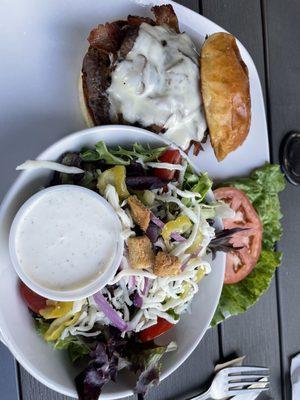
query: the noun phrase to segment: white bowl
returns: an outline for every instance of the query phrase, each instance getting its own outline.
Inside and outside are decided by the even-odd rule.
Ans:
[[[18,279],[10,260],[8,248],[9,229],[15,214],[23,203],[49,181],[51,173],[41,169],[23,172],[12,186],[2,203],[0,213],[0,327],[4,342],[24,368],[37,379],[52,389],[68,396],[77,397],[74,380],[78,371],[70,362],[65,352],[55,350],[44,342],[42,338],[35,331],[32,318],[18,292]],[[184,314],[175,328],[161,337],[160,341],[163,345],[173,339],[178,345],[178,350],[167,354],[164,358],[161,374],[161,379],[165,378],[183,363],[197,345],[208,328],[218,303],[222,288],[225,263],[225,255],[219,252],[213,263],[212,272],[200,282],[200,288],[193,300],[191,314]],[[104,140],[108,146],[117,145],[129,145],[137,142],[154,146],[159,146],[170,143],[162,137],[141,129],[133,127],[112,125],[92,128],[68,136],[49,147],[37,158],[45,160],[57,160],[63,152],[79,150],[82,146],[91,146],[100,140]],[[102,399],[115,399],[133,395],[134,380],[133,376],[124,371],[119,376],[116,383],[111,383],[105,386],[101,395]]]

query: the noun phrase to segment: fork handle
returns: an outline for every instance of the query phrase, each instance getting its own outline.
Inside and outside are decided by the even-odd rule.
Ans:
[[[210,389],[205,392],[197,395],[191,398],[185,399],[188,400],[206,400],[210,398],[211,398],[210,395]]]

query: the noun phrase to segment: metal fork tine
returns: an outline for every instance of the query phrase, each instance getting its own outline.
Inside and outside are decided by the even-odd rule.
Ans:
[[[258,373],[259,374],[267,373],[269,372],[269,368],[255,367],[251,367],[244,366],[240,367],[230,367],[226,369],[226,371],[228,374],[228,376],[230,376],[234,374],[239,374],[243,373],[246,374],[247,372],[250,373],[254,373],[254,371]]]
[[[259,385],[259,387],[254,387],[257,388],[263,388],[270,383],[268,380],[264,380],[266,381],[241,381],[231,382],[228,384],[228,388],[231,389],[245,387],[243,386],[248,387],[255,384],[255,385]]]
[[[245,375],[229,375],[229,382],[234,382],[243,380],[247,381],[252,379],[253,380],[255,379],[256,381],[260,379],[267,378],[269,378],[269,374],[261,374],[257,375],[253,374],[254,375],[243,374]]]
[[[229,396],[235,396],[240,395],[251,394],[249,393],[256,395],[260,394],[261,392],[269,390],[269,385],[268,387],[262,388],[250,388],[235,390],[236,389],[231,389],[227,391]]]

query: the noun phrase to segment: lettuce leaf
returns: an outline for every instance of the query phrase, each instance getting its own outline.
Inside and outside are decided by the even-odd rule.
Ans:
[[[64,349],[68,350],[69,356],[71,360],[73,363],[77,360],[89,354],[91,350],[90,349],[78,336],[69,335],[64,339],[59,339],[55,344],[55,348],[60,350]]]
[[[70,358],[72,362],[74,362],[79,359],[90,353],[90,347],[82,340],[78,337],[73,336],[69,335],[64,339],[58,339],[55,343],[54,348],[61,350],[67,350]],[[34,320],[36,329],[39,335],[43,337],[50,327],[51,323],[43,318],[35,315]]]
[[[132,150],[125,149],[119,146],[118,149],[113,149],[112,152],[114,155],[118,155],[122,157],[128,157],[131,161],[138,159],[142,160],[144,162],[157,161],[160,155],[161,155],[167,150],[167,146],[157,147],[158,148],[153,148],[148,145],[145,147],[138,143],[134,143],[132,147]]]
[[[45,319],[39,316],[35,316],[34,318],[35,326],[37,333],[43,337],[46,332],[49,328],[50,326],[50,322],[45,320]]]
[[[188,190],[194,192],[200,193],[202,196],[203,199],[207,193],[211,188],[212,186],[212,182],[209,177],[207,173],[195,174],[189,165],[187,168],[184,177],[183,186],[183,190]]]
[[[135,389],[136,393],[140,395],[145,396],[149,389],[153,386],[157,385],[159,381],[159,377],[160,367],[159,362],[166,350],[166,347],[161,346],[147,349],[140,350],[132,354],[131,360],[131,368],[136,375],[137,380]]]
[[[275,243],[280,239],[282,231],[280,220],[282,216],[280,209],[280,205],[278,193],[284,189],[285,185],[284,175],[281,173],[279,165],[266,164],[262,167],[254,170],[249,177],[231,180],[224,182],[217,186],[231,186],[243,191],[249,198],[259,215],[263,225],[262,253],[256,266],[250,275],[241,282],[231,285],[224,285],[219,304],[211,324],[213,326],[219,323],[229,316],[236,315],[244,312],[256,303],[261,296],[268,288],[275,271],[281,262],[282,254],[274,250]]]
[[[171,342],[166,346],[157,346],[154,342],[140,343],[133,342],[129,346],[129,351],[126,353],[129,361],[129,368],[135,373],[136,379],[135,393],[138,394],[139,398],[143,399],[151,388],[152,387],[158,384],[161,366],[161,359],[165,353],[176,350],[177,346],[175,342]]]
[[[157,346],[153,343],[147,344],[135,344],[135,351],[131,351],[131,355],[129,356],[130,364],[130,369],[135,373],[137,381],[136,384],[135,391],[139,396],[139,398],[144,398],[150,389],[154,386],[158,384],[161,366],[161,359],[166,352],[172,351],[177,348],[176,343],[172,342],[167,346]]]
[[[123,158],[115,156],[112,152],[108,150],[104,141],[100,141],[95,145],[95,149],[85,149],[80,153],[80,157],[85,161],[93,161],[104,160],[107,164],[118,165],[127,165],[129,164],[129,160],[124,160]]]
[[[268,288],[275,271],[281,261],[282,256],[281,253],[268,250],[262,250],[260,258],[256,266],[250,275],[240,282],[232,285],[224,285],[218,307],[211,324],[213,326],[222,321],[227,317],[243,313],[254,304],[255,304],[260,297]]]
[[[131,150],[120,147],[120,146],[116,149],[112,149],[108,150],[104,142],[100,141],[96,144],[94,149],[83,149],[79,156],[85,161],[95,161],[104,160],[107,164],[120,165],[129,165],[130,162],[138,159],[144,162],[147,162],[157,160],[158,158],[167,148],[166,146],[157,148],[152,148],[149,146],[144,147],[138,143],[134,143]]]

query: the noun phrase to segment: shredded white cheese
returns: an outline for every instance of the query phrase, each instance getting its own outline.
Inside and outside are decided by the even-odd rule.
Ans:
[[[114,186],[110,184],[108,184],[105,189],[105,191],[104,195],[107,201],[109,202],[116,212],[121,222],[122,226],[122,236],[125,241],[131,236],[135,235],[134,231],[131,229],[134,226],[133,221],[129,212],[127,212],[121,208],[118,194]]]
[[[146,166],[154,168],[158,168],[170,170],[176,170],[181,171],[185,168],[180,164],[174,164],[162,162],[149,162],[145,163]]]
[[[121,278],[126,277],[132,276],[139,277],[146,277],[150,279],[154,279],[157,278],[156,275],[144,270],[137,270],[129,268],[121,271],[115,276],[113,280],[109,282],[109,285],[113,285],[120,281]]]
[[[178,188],[172,183],[168,183],[168,188],[172,191],[176,193],[178,195],[183,198],[188,198],[190,199],[195,198],[199,198],[201,199],[202,197],[200,193],[188,191],[189,190],[181,190]]]
[[[48,169],[59,172],[69,174],[80,174],[85,172],[81,169],[77,167],[69,166],[64,165],[56,162],[51,161],[37,160],[27,160],[22,164],[16,167],[16,170],[27,170],[40,169],[40,168],[44,169]]]

